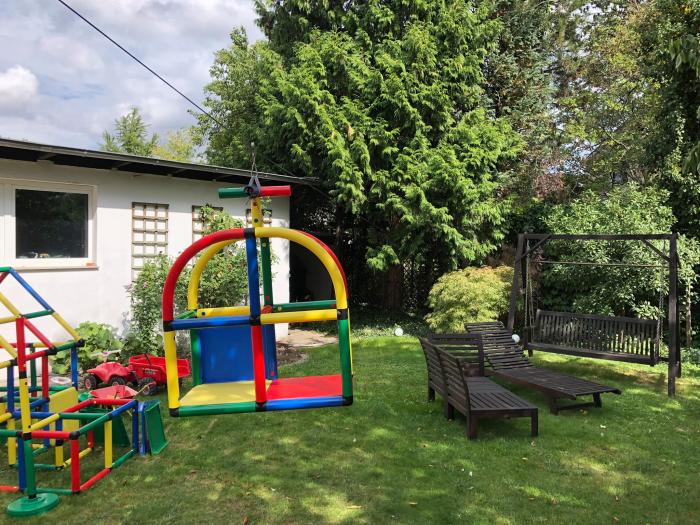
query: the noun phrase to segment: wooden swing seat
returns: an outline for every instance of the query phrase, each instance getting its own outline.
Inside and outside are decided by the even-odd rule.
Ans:
[[[658,324],[656,320],[538,310],[536,316],[532,339],[526,343],[527,351],[536,350],[561,354],[651,365],[658,363],[658,347],[659,343]]]

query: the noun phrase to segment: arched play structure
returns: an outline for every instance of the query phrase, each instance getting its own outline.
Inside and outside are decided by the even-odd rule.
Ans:
[[[524,327],[523,346],[532,355],[532,350],[634,363],[654,365],[660,362],[668,362],[668,396],[675,395],[675,380],[681,373],[680,343],[677,310],[678,268],[677,234],[527,234],[518,237],[507,329],[514,330],[516,311],[524,312]],[[663,291],[659,291],[659,317],[655,319],[623,317],[545,310],[539,309],[533,297],[531,278],[547,265],[580,265],[600,267],[634,267],[658,270],[660,279],[668,279],[667,300]],[[641,262],[584,260],[580,261],[550,259],[544,249],[549,242],[575,243],[580,241],[641,243],[659,262],[652,264]],[[666,332],[668,356],[662,355],[661,349]],[[520,295],[525,299],[522,310],[518,306]]]
[[[337,257],[325,244],[307,233],[289,228],[264,226],[262,198],[292,195],[290,186],[261,187],[255,175],[246,187],[219,189],[219,198],[249,198],[251,206],[252,227],[222,230],[203,237],[192,244],[176,259],[167,277],[162,298],[162,308],[169,408],[172,416],[186,416],[311,408],[350,405],[353,399],[352,355],[346,278]],[[340,373],[332,375],[282,378],[278,377],[275,329],[275,324],[313,322],[332,321],[337,323],[340,358],[339,363]],[[328,273],[333,284],[334,299],[291,303],[275,303],[273,296],[270,243],[273,238],[285,239],[306,249],[318,259]],[[215,255],[236,241],[245,243],[249,297],[247,305],[202,309],[198,295],[200,278],[206,265]],[[180,330],[189,331],[191,343],[193,387],[181,398],[178,379],[176,355],[176,332]],[[180,273],[194,260],[187,291],[187,310],[175,318],[174,293]],[[262,302],[260,291],[262,281]]]

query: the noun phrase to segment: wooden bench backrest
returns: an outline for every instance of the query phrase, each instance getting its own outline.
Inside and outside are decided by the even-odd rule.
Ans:
[[[537,310],[532,342],[536,345],[544,345],[553,351],[558,347],[569,350],[580,350],[583,356],[586,352],[605,354],[626,354],[642,358],[647,357],[654,361],[658,355],[657,320],[604,316]]]
[[[465,415],[470,411],[469,394],[466,378],[461,357],[446,350],[437,348],[437,352],[442,366],[445,380],[447,402]]]
[[[523,348],[513,340],[511,331],[505,328],[502,323],[495,321],[496,322],[468,323],[464,326],[470,334],[481,335],[483,339],[484,354],[488,363],[493,370],[500,370],[516,368],[523,368],[532,366],[528,359],[523,354]]]
[[[426,361],[429,383],[443,396],[445,392],[445,381],[441,363],[437,353],[436,347],[423,338],[419,338]]]
[[[469,370],[468,375],[484,376],[484,349],[482,336],[477,334],[456,333],[450,334],[429,334],[428,337],[429,342],[442,349],[459,356],[460,360]]]

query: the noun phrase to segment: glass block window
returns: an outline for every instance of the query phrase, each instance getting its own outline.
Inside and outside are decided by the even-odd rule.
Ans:
[[[132,279],[135,279],[145,262],[158,256],[167,254],[168,240],[168,204],[133,202],[132,207]]]

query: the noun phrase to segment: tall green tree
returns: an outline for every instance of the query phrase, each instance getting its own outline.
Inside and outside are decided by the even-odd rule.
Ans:
[[[677,218],[679,230],[696,236],[700,223],[700,39],[700,0],[655,0],[648,11],[647,15],[640,25],[640,33],[644,35],[643,42],[647,54],[648,76],[659,83],[662,114],[656,124],[664,134],[656,144],[659,157],[663,158],[666,166],[662,183],[670,192],[670,200]]]
[[[370,268],[397,276],[405,262],[416,262],[442,271],[484,257],[496,248],[503,237],[504,219],[509,203],[501,194],[502,185],[497,175],[499,165],[516,154],[520,141],[506,119],[496,116],[484,92],[484,62],[498,34],[498,24],[490,18],[489,4],[455,1],[408,4],[396,1],[349,2],[331,5],[307,0],[257,3],[261,26],[270,42],[247,47],[236,33],[230,51],[218,53],[206,102],[219,121],[230,122],[236,111],[244,115],[240,134],[231,126],[224,130],[203,125],[209,143],[208,156],[240,165],[250,157],[237,147],[221,148],[223,134],[231,144],[255,143],[262,157],[293,173],[318,177],[336,205],[336,220],[346,229],[363,222],[362,235],[367,241],[366,260]],[[386,301],[396,307],[401,297],[390,297]],[[255,129],[246,124],[259,116]],[[243,57],[241,64],[233,62],[232,57]]]
[[[148,126],[144,121],[139,109],[133,106],[128,113],[120,117],[115,120],[113,132],[103,131],[103,142],[100,146],[102,150],[144,156],[151,156],[158,143],[158,136],[154,133],[149,135],[148,130]]]

